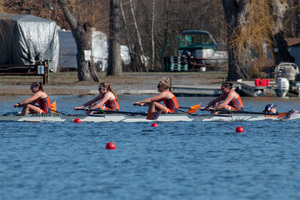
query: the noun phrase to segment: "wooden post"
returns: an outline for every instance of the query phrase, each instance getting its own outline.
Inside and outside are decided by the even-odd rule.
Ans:
[[[48,81],[49,77],[49,65],[48,60],[45,60],[44,63],[44,71],[43,80],[43,84],[48,84],[49,80]]]
[[[170,77],[170,81],[168,82],[170,82],[169,87],[169,91],[173,92],[172,91],[172,77]]]

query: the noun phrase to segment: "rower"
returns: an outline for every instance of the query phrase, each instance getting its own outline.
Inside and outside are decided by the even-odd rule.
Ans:
[[[93,99],[87,102],[81,106],[73,108],[76,110],[79,110],[83,108],[88,106],[89,107],[84,109],[88,111],[87,113],[88,114],[93,114],[93,112],[87,110],[90,109],[101,109],[113,111],[119,111],[119,106],[116,93],[113,90],[110,84],[108,83],[102,82],[104,83],[100,83],[98,90],[99,91],[99,95]],[[101,101],[97,103],[94,103],[98,101]]]
[[[200,110],[212,110],[212,114],[218,114],[218,112],[213,111],[215,110],[221,109],[226,110],[230,110],[234,111],[243,110],[244,108],[242,101],[240,97],[232,88],[233,84],[228,82],[224,82],[221,87],[222,93],[220,96],[210,102],[207,106],[203,107],[200,107]]]
[[[165,114],[170,113],[178,113],[179,106],[177,100],[177,99],[173,93],[168,89],[169,87],[168,85],[169,79],[168,77],[166,80],[160,81],[157,87],[159,94],[153,97],[148,98],[137,102],[134,102],[133,105],[136,105],[143,106],[146,104],[150,104],[149,106],[148,113],[154,112],[157,111],[163,111],[161,112]],[[158,103],[162,101],[163,101],[165,105]]]
[[[261,112],[268,113],[277,113],[276,106],[278,105],[272,104],[268,104],[265,106],[265,110]]]
[[[45,113],[51,113],[51,104],[49,96],[44,92],[42,83],[37,82],[33,82],[30,87],[31,91],[35,94],[33,96],[22,101],[16,104],[14,104],[14,107],[23,107],[21,115],[25,115],[29,114],[29,110],[32,113],[36,113],[40,114]],[[35,106],[34,104],[38,102],[39,106]]]

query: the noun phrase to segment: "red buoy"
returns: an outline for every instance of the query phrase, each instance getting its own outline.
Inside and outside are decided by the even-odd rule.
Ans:
[[[106,145],[106,149],[116,149],[116,145],[112,142],[108,142]]]
[[[239,133],[245,132],[244,131],[243,127],[240,126],[236,128],[236,132]]]
[[[74,123],[81,123],[81,120],[77,118],[74,120]]]
[[[158,127],[158,124],[156,123],[154,123],[150,126],[153,127]]]

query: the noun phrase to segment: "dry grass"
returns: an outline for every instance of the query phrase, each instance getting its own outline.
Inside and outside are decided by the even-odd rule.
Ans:
[[[183,82],[187,84],[208,84],[221,83],[227,75],[227,72],[215,71],[210,71],[206,72],[175,72],[165,73],[161,72],[151,73],[123,73],[123,76],[119,77],[113,76],[106,76],[105,72],[97,73],[101,83],[102,82],[108,82],[113,85],[128,85],[151,84],[156,84],[162,79],[167,77],[171,77],[176,82]],[[60,72],[58,73],[50,73],[50,80],[48,85],[55,85],[59,86],[68,85],[99,85],[96,83],[78,81],[77,72]],[[37,81],[42,82],[43,80],[41,76],[0,76],[0,83],[7,85],[29,85],[33,82]]]

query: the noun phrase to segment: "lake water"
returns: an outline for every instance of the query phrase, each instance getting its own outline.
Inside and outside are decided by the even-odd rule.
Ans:
[[[151,123],[52,123],[0,122],[0,199],[73,199],[126,199],[135,200],[147,199],[151,200],[180,199],[230,200],[237,199],[262,199],[283,200],[300,199],[300,141],[299,120],[291,121],[231,122],[177,122],[159,123],[157,128],[151,127]],[[282,112],[294,109],[300,110],[300,99],[270,98],[242,98],[246,109],[250,111],[262,111],[267,103],[274,103],[278,105],[278,111]],[[51,99],[57,101],[57,110],[66,113],[77,113],[72,109],[93,98],[93,96],[55,96]],[[13,104],[23,100],[26,96],[0,96],[1,113],[21,110],[18,108],[12,108]],[[131,111],[145,111],[146,107],[133,107],[131,103],[149,96],[119,96],[120,105],[122,110]],[[201,103],[205,105],[213,98],[209,97],[179,97],[179,103],[183,106],[189,106]],[[106,150],[105,145],[112,140],[116,145],[116,150]],[[236,126],[242,126],[246,132],[240,134],[235,132]]]

